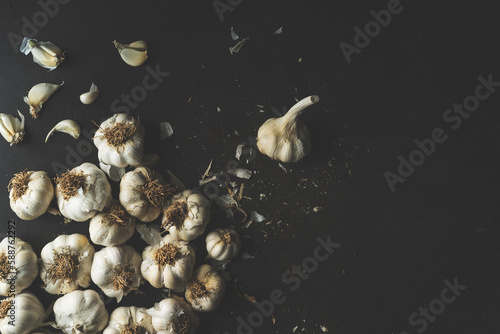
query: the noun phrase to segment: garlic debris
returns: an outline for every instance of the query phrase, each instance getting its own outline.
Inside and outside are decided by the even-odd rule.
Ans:
[[[297,103],[283,116],[279,118],[270,118],[259,128],[257,138],[257,145],[260,152],[268,156],[272,159],[284,162],[297,162],[309,153],[311,148],[310,134],[309,130],[305,124],[297,118],[304,109],[320,101],[319,97],[315,95],[303,99]]]
[[[8,189],[11,209],[15,212],[18,217],[24,220],[33,220],[44,214],[49,208],[49,206],[54,196],[54,188],[50,179],[46,172],[42,171],[30,171],[24,170],[23,172],[17,173],[14,176],[9,182]]]
[[[206,236],[206,246],[209,257],[210,257],[218,261],[227,261],[235,257],[238,253],[240,249],[241,245],[241,241],[238,234],[235,230],[231,229],[226,229],[216,228]]]
[[[55,192],[59,209],[64,217],[80,222],[82,222],[94,216],[100,211],[110,206],[112,200],[111,187],[103,171],[91,163],[85,163],[70,170],[55,178],[56,187]]]
[[[64,80],[60,85],[48,83],[40,83],[32,87],[28,93],[28,96],[24,96],[24,102],[30,106],[30,113],[34,119],[38,118],[41,109],[43,105],[51,96],[53,94],[64,84]]]
[[[54,126],[50,131],[46,137],[45,142],[46,144],[48,140],[51,136],[52,136],[54,132],[62,132],[68,134],[74,138],[77,139],[79,138],[81,131],[80,126],[75,121],[68,119],[61,121]]]
[[[63,51],[57,46],[50,42],[43,42],[32,39],[25,37],[22,42],[20,47],[20,51],[26,55],[27,55],[31,52],[33,56],[33,61],[41,66],[50,70],[54,69],[64,60],[65,56]]]
[[[45,317],[45,309],[37,297],[32,292],[24,292],[14,295],[14,298],[11,297],[3,300],[0,303],[0,333],[5,334],[26,334],[30,333],[41,325]]]
[[[210,220],[210,202],[202,195],[189,190],[186,190],[181,193],[177,194],[172,197],[172,203],[164,212],[162,220],[162,227],[170,233],[174,238],[189,241],[193,240],[204,232],[206,227]]]
[[[129,307],[118,307],[111,313],[108,325],[102,334],[152,334],[156,333],[153,327],[151,317],[146,312],[146,308],[131,306]]]
[[[60,235],[54,240],[44,246],[41,252],[40,269],[40,276],[44,284],[44,288],[48,293],[55,294],[65,294],[75,290],[81,287],[86,288],[90,285],[91,279],[90,273],[95,250],[84,235],[75,233],[71,235]]]
[[[161,214],[164,205],[167,205],[169,201],[176,191],[176,187],[166,183],[160,174],[147,167],[139,167],[127,173],[122,178],[120,184],[120,189],[119,198],[120,202],[130,215],[144,222],[150,222],[156,219]]]
[[[191,279],[186,284],[186,288],[185,295],[186,299],[197,312],[207,312],[215,310],[219,305],[225,292],[226,284],[224,280],[218,272],[211,266],[207,264],[204,264],[195,270]]]
[[[98,155],[99,161],[105,164],[117,167],[126,167],[129,165],[135,166],[140,164],[143,157],[144,149],[144,137],[145,131],[142,125],[131,116],[124,113],[118,113],[104,121],[96,132],[93,139],[94,143],[98,150]]]
[[[118,201],[113,201],[113,202],[109,211],[102,212],[93,217],[90,221],[89,228],[90,239],[94,244],[106,246],[113,246],[123,244],[132,237],[135,231],[136,219],[130,216],[129,216],[123,207]]]
[[[18,110],[17,111],[21,119],[18,119],[12,115],[8,114],[0,113],[0,132],[6,141],[10,143],[11,146],[20,142],[23,140],[25,133],[25,118],[23,114]]]
[[[80,95],[80,100],[82,103],[87,105],[93,103],[97,98],[99,94],[99,91],[97,87],[94,83],[92,83],[89,91]]]
[[[136,289],[145,281],[142,277],[140,268],[142,260],[141,255],[130,246],[125,245],[119,246],[108,246],[95,253],[91,271],[91,277],[93,282],[102,289],[106,296],[117,299],[118,302],[131,291]]]
[[[38,261],[36,255],[29,244],[18,238],[13,238],[5,237],[0,243],[0,295],[7,296],[14,294],[18,294],[25,289],[30,286],[38,274]]]
[[[61,297],[56,300],[53,307],[56,323],[55,327],[62,330],[65,334],[95,334],[101,331],[106,327],[109,318],[109,314],[103,302],[96,291],[88,289],[83,291],[78,290]]]
[[[147,57],[147,43],[142,40],[138,41],[128,44],[122,44],[115,41],[112,42],[118,50],[122,58],[128,65],[133,66],[138,66],[142,64],[146,61]]]
[[[162,238],[159,231],[153,228],[149,228],[142,224],[137,224],[137,230],[143,239],[150,245],[143,250],[142,257],[141,272],[143,276],[153,287],[158,288],[163,287],[177,291],[182,291],[184,288],[184,282],[188,280],[192,275],[196,259],[194,249],[185,241],[181,240],[177,240],[168,234]]]
[[[199,316],[193,311],[192,307],[181,298],[176,296],[173,297],[164,299],[158,303],[155,304],[153,308],[148,309],[147,312],[152,318],[152,324],[155,330],[159,333],[184,334],[194,334],[199,324]]]

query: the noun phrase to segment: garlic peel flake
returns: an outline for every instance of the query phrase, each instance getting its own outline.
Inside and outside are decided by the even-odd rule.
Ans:
[[[61,121],[54,126],[49,132],[46,137],[45,142],[46,144],[48,140],[51,136],[52,136],[54,132],[62,132],[68,134],[74,138],[77,139],[79,138],[81,131],[80,126],[74,121],[70,119],[66,119],[66,120]]]

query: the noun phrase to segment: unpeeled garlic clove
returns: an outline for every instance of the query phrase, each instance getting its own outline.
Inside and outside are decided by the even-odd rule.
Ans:
[[[82,103],[87,105],[93,103],[97,98],[99,94],[99,91],[97,87],[93,82],[92,84],[89,91],[80,95],[80,99]]]
[[[133,66],[138,66],[142,64],[146,61],[147,57],[147,43],[142,40],[138,41],[128,44],[124,44],[118,43],[116,40],[112,42],[118,50],[122,58],[128,65]]]
[[[20,51],[27,55],[31,52],[33,56],[33,60],[41,66],[50,70],[54,69],[65,59],[64,52],[58,47],[50,42],[40,42],[34,39],[30,39],[25,37],[20,47]]]
[[[0,113],[0,132],[6,141],[10,143],[11,146],[20,142],[23,140],[25,132],[24,128],[25,126],[25,119],[24,115],[17,109],[20,119],[18,119],[12,115],[8,114]]]
[[[50,131],[46,137],[45,142],[45,144],[55,131],[59,132],[62,132],[71,135],[73,138],[78,139],[81,132],[80,126],[74,121],[69,119],[68,119],[61,121],[54,126]]]
[[[38,118],[38,116],[43,104],[47,101],[54,92],[58,90],[60,86],[64,85],[64,80],[60,85],[48,83],[40,83],[32,87],[29,92],[27,96],[24,97],[24,102],[30,106],[30,113],[34,119]]]

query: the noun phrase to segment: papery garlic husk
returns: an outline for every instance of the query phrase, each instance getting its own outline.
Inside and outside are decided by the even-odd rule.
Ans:
[[[147,57],[147,43],[142,40],[127,44],[123,44],[113,41],[113,43],[118,50],[122,58],[128,65],[133,66],[138,66],[142,64],[146,61]]]
[[[123,244],[132,237],[135,231],[136,220],[128,214],[118,201],[114,200],[110,209],[100,213],[95,216],[90,220],[89,231],[91,241],[95,244],[106,246],[113,246]]]
[[[74,168],[70,171],[64,173],[55,179],[56,185],[55,192],[59,209],[63,216],[78,222],[82,222],[87,220],[106,208],[109,208],[112,201],[111,187],[103,171],[91,163],[85,163]]]
[[[141,268],[142,256],[129,245],[121,245],[119,246],[108,246],[95,253],[91,271],[91,277],[93,282],[110,298],[116,298],[119,303],[123,297],[133,290],[137,290],[144,281],[141,274]]]
[[[54,196],[54,188],[50,179],[46,172],[42,171],[28,171],[27,170],[15,174],[13,178],[9,181],[8,192],[9,190],[10,207],[16,214],[20,218],[24,220],[32,220],[37,218],[44,214],[49,208],[49,206]]]
[[[39,41],[25,37],[22,42],[20,47],[20,51],[27,55],[31,52],[33,56],[33,61],[41,66],[50,70],[55,69],[65,58],[64,54],[65,52],[51,42],[45,42]]]
[[[181,193],[177,194],[172,197],[172,204],[166,208],[163,215],[162,222],[162,227],[170,233],[173,237],[177,239],[189,241],[193,240],[200,235],[204,233],[206,227],[210,220],[210,201],[202,195],[189,190],[186,190]]]
[[[84,235],[75,233],[71,235],[60,235],[54,240],[44,246],[41,252],[40,267],[40,276],[44,284],[44,288],[48,293],[55,294],[65,294],[80,288],[78,287],[86,288],[90,285],[91,279],[90,273],[95,250]]]
[[[89,289],[84,291],[78,290],[70,293],[57,299],[54,304],[53,309],[56,323],[55,327],[62,330],[65,334],[94,334],[98,333],[104,329],[108,323],[109,315],[102,300],[96,291]]]
[[[41,325],[45,317],[45,309],[37,297],[32,292],[22,292],[22,293],[14,295],[14,298],[10,297],[0,301],[0,333],[5,334],[26,334],[30,333]]]
[[[68,134],[74,138],[77,139],[79,138],[81,131],[80,126],[74,121],[70,119],[66,119],[66,120],[61,121],[54,126],[47,135],[45,140],[45,144],[47,142],[49,138],[53,135],[54,132],[62,132]]]
[[[105,164],[117,167],[123,167],[139,165],[143,157],[144,151],[144,137],[145,131],[143,126],[133,117],[124,113],[118,113],[104,121],[99,127],[94,136],[93,141],[98,150],[98,159]]]
[[[170,201],[177,188],[164,181],[163,177],[158,173],[147,167],[139,167],[127,173],[122,178],[120,184],[120,189],[119,198],[120,202],[130,215],[144,222],[150,222],[159,217],[163,210],[163,207],[170,205]]]
[[[156,332],[153,326],[151,317],[146,313],[147,309],[142,307],[129,306],[131,307],[118,307],[111,313],[109,322],[103,333],[104,334],[155,334]]]
[[[184,334],[194,334],[200,322],[198,315],[193,310],[191,306],[181,298],[177,296],[172,296],[174,297],[164,299],[158,303],[155,304],[153,308],[148,309],[147,313],[151,316],[154,329],[159,333]]]
[[[225,229],[217,228],[207,234],[206,239],[206,247],[209,257],[210,257],[218,261],[226,261],[230,260],[235,257],[238,253],[240,249],[241,245],[241,241],[238,234],[235,230],[231,229]]]
[[[17,119],[15,116],[8,114],[0,113],[0,133],[4,138],[8,142],[9,142],[11,146],[20,142],[23,140],[25,133],[25,118],[23,114],[18,110],[17,111],[21,119]]]
[[[93,103],[97,98],[99,94],[99,91],[97,87],[94,83],[92,83],[90,88],[89,91],[80,95],[80,100],[82,103],[87,105]]]
[[[260,152],[275,160],[283,162],[296,162],[303,158],[310,152],[311,146],[310,134],[309,130],[305,124],[297,118],[305,108],[319,101],[319,97],[315,95],[303,99],[296,104],[283,116],[279,118],[270,118],[259,128],[257,138],[257,145]]]
[[[226,286],[226,282],[216,270],[211,266],[207,264],[203,264],[195,270],[191,279],[186,284],[185,298],[191,305],[193,309],[199,312],[209,312],[214,310],[219,306],[224,294]]]
[[[41,109],[43,105],[51,96],[53,94],[64,84],[64,80],[60,85],[49,83],[40,83],[32,87],[29,92],[28,95],[24,97],[24,102],[30,106],[30,113],[34,119],[38,118]]]
[[[196,258],[194,249],[185,241],[181,240],[177,240],[168,234],[162,238],[159,231],[153,228],[149,228],[142,224],[138,224],[136,228],[143,239],[150,245],[143,250],[142,257],[141,272],[143,277],[155,288],[161,288],[163,287],[177,291],[181,291],[185,288],[184,283],[192,276]]]
[[[18,238],[6,237],[0,242],[0,295],[7,296],[14,294],[18,294],[25,289],[29,287],[37,276],[39,271],[38,264],[38,260],[36,255],[29,244]]]

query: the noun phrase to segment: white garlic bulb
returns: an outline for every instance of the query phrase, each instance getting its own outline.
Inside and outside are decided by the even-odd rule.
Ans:
[[[33,220],[44,214],[48,209],[51,202],[54,196],[54,188],[50,179],[46,172],[42,171],[30,171],[24,170],[23,172],[17,173],[14,176],[9,182],[8,188],[9,192],[10,205],[11,209],[15,212],[18,217],[24,220]]]
[[[130,215],[144,222],[150,222],[158,218],[162,211],[164,205],[166,205],[174,194],[177,188],[164,181],[160,174],[147,167],[139,167],[127,173],[122,178],[120,184],[120,189],[119,198],[120,202]]]
[[[133,117],[124,113],[118,113],[104,121],[96,132],[93,139],[94,143],[98,150],[98,159],[105,164],[117,167],[127,167],[128,165],[135,166],[140,164],[143,157],[144,149],[144,137],[145,131],[143,126]]]
[[[241,241],[238,234],[235,230],[231,229],[225,229],[217,228],[207,234],[206,239],[206,245],[207,251],[209,256],[214,259],[220,261],[227,261],[235,257],[238,253],[240,249],[241,245]]]
[[[0,295],[6,296],[19,293],[31,285],[34,280],[37,276],[39,271],[38,264],[38,260],[36,255],[29,244],[18,238],[6,237],[0,242]]]
[[[100,211],[110,206],[112,200],[111,187],[103,171],[91,163],[84,163],[78,166],[56,178],[56,187],[55,192],[59,209],[63,216],[76,221],[81,222],[85,221],[94,216]]]
[[[172,197],[172,204],[166,208],[163,215],[162,222],[162,227],[166,230],[175,238],[188,241],[192,240],[204,233],[206,227],[210,220],[210,202],[202,195],[189,190],[186,190],[181,193],[177,194]]]
[[[259,128],[257,138],[257,145],[261,153],[266,155],[275,160],[283,162],[296,162],[301,159],[309,153],[311,148],[310,132],[306,125],[297,118],[303,110],[313,104],[319,102],[319,97],[315,95],[303,99],[293,106],[284,116],[277,118],[270,118]]]
[[[90,239],[95,244],[106,246],[113,246],[123,244],[132,237],[135,232],[136,219],[128,215],[128,214],[118,201],[113,201],[113,202],[109,211],[102,212],[93,217],[90,221],[89,228]]]
[[[50,70],[54,69],[65,59],[64,52],[58,47],[50,42],[45,42],[39,41],[25,37],[22,42],[20,47],[20,51],[26,55],[27,55],[31,52],[33,56],[33,61],[41,66]]]
[[[118,307],[111,313],[109,322],[103,333],[104,334],[155,334],[156,332],[152,324],[152,319],[146,312],[146,308],[131,306],[129,307]]]
[[[142,254],[143,261],[141,265],[141,271],[142,275],[153,287],[158,288],[165,287],[177,291],[182,291],[184,288],[184,284],[192,275],[196,259],[194,249],[185,241],[181,240],[177,240],[168,234],[162,238],[159,231],[153,228],[149,228],[142,224],[137,224],[137,230],[143,239],[150,245],[145,248]]]
[[[22,292],[22,293],[14,295],[14,298],[7,298],[0,302],[0,333],[5,334],[26,334],[30,333],[41,325],[45,317],[45,309],[37,297],[32,292]]]
[[[41,252],[40,269],[40,276],[44,284],[44,288],[48,293],[55,294],[65,294],[75,290],[81,287],[86,288],[90,285],[91,279],[90,273],[95,250],[84,235],[75,233],[71,235],[60,235],[54,240],[44,246]]]
[[[99,94],[99,91],[97,87],[94,83],[92,83],[89,91],[80,95],[80,101],[84,104],[88,104],[86,105],[93,103],[97,98]]]
[[[108,246],[95,253],[91,271],[91,277],[93,282],[109,297],[116,298],[118,302],[131,291],[137,289],[144,281],[141,275],[141,268],[142,256],[129,245],[121,245],[119,246]]]
[[[30,106],[30,113],[34,119],[38,118],[41,109],[43,105],[64,83],[63,81],[60,85],[49,83],[40,83],[32,87],[29,92],[27,96],[24,97],[24,102]]]
[[[168,333],[175,334],[194,334],[199,324],[199,316],[193,311],[192,307],[181,298],[174,295],[172,298],[167,298],[155,304],[153,308],[148,309],[147,313],[151,316],[154,329],[160,334]]]
[[[186,284],[186,288],[185,295],[186,299],[197,312],[207,312],[215,310],[219,305],[223,297],[226,287],[226,283],[219,273],[211,266],[207,264],[203,264],[195,270],[191,279]]]
[[[97,292],[89,289],[84,291],[78,290],[67,294],[57,299],[54,304],[53,309],[56,323],[55,327],[62,330],[65,334],[95,334],[101,331],[106,327],[109,318],[109,314],[103,302]]]
[[[11,146],[20,142],[23,140],[25,133],[25,118],[23,114],[18,110],[17,111],[21,119],[18,119],[12,115],[8,114],[0,113],[0,133],[4,138],[8,142],[9,142]]]
[[[144,40],[140,40],[129,44],[123,44],[113,41],[113,43],[118,50],[122,58],[128,65],[133,66],[138,66],[142,64],[146,61],[147,57],[147,44]]]

